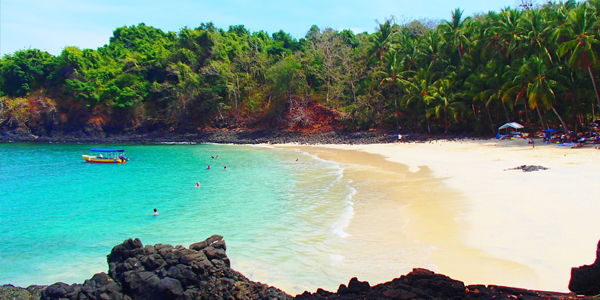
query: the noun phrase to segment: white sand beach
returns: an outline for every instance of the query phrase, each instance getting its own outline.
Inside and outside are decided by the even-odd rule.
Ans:
[[[336,161],[347,166],[345,174],[371,192],[356,195],[355,213],[345,231],[350,234],[343,263],[350,274],[373,284],[383,282],[407,273],[414,267],[425,267],[469,284],[486,284],[505,285],[540,290],[567,291],[571,267],[594,263],[600,232],[600,200],[597,181],[600,177],[600,151],[590,146],[578,149],[574,149],[543,143],[538,138],[534,148],[525,140],[434,141],[425,143],[411,143],[360,145],[325,145],[321,146],[287,145],[278,147],[296,148],[324,159]],[[523,165],[540,165],[550,169],[534,172],[523,172],[519,170],[506,170]]]

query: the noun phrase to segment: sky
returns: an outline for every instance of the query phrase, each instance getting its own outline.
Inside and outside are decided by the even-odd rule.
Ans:
[[[323,29],[329,27],[339,30],[349,29],[356,33],[365,32],[374,33],[377,19],[381,22],[393,15],[399,20],[426,19],[449,20],[454,9],[459,8],[464,11],[463,17],[490,11],[499,11],[507,6],[516,7],[520,1],[516,0],[319,0],[254,0],[143,0],[0,0],[0,55],[11,54],[18,50],[34,48],[46,51],[53,55],[59,55],[65,46],[72,46],[95,49],[108,43],[113,31],[118,27],[135,25],[142,23],[166,31],[176,32],[185,27],[196,28],[202,23],[213,22],[216,27],[227,30],[230,25],[243,25],[251,32],[263,30],[270,34],[282,29],[298,39],[303,37],[313,24]]]

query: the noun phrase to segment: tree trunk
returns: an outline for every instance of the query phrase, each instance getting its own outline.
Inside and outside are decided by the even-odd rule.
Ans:
[[[525,109],[525,111],[527,123],[531,123],[530,118],[529,120],[528,112],[527,101],[523,100],[524,105]]]
[[[448,126],[447,115],[447,111],[448,110],[444,109],[444,118],[445,130],[445,134],[449,133],[448,132]]]
[[[398,118],[397,101],[397,95],[395,95],[394,103],[395,105],[395,111],[394,111],[396,119],[396,124],[397,132],[399,132],[399,122]]]
[[[237,89],[237,94],[235,94],[235,109],[237,115],[238,109],[237,96],[239,93],[239,78],[237,74],[236,73]]]
[[[600,109],[600,95],[599,95],[597,87],[592,73],[591,66],[588,66],[588,70],[590,77],[591,77],[594,88],[598,103]]]
[[[491,128],[494,135],[496,134],[495,127],[494,129],[492,118],[490,113],[489,106],[486,106],[486,108],[488,115],[490,123]]]
[[[326,99],[326,103],[329,103],[329,99],[330,87],[330,79],[328,76],[327,85]]]
[[[509,116],[508,111],[504,102],[504,101],[501,100],[505,114],[506,118],[507,118],[507,122],[510,122],[510,120]]]
[[[430,124],[429,120],[427,116],[427,108],[425,105],[425,115],[427,123],[427,129],[429,134],[431,133]]]
[[[233,89],[234,97],[234,102],[235,108],[236,114],[238,110],[237,103],[237,94],[235,88]]]
[[[542,128],[548,129],[548,126],[545,125],[543,121],[543,119],[541,113],[538,106],[537,108],[536,106],[536,109],[538,113],[540,119],[541,125],[542,123]]]
[[[291,90],[287,93],[289,93],[289,111],[291,114],[292,110],[292,94]]]
[[[562,118],[555,109],[554,106],[551,106],[551,107],[553,111],[559,119],[563,126],[566,132],[570,134],[571,132],[568,128],[566,124],[565,123]]]

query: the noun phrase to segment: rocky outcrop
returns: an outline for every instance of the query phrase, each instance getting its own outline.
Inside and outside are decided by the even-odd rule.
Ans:
[[[574,268],[572,268],[570,281],[568,286],[569,290],[575,293],[583,295],[596,295],[600,294],[600,241],[599,241],[596,252],[596,258],[595,262],[591,265],[586,265]]]
[[[425,269],[415,269],[408,274],[384,283],[372,286],[367,282],[352,278],[347,285],[341,284],[335,293],[320,289],[313,293],[307,292],[293,297],[276,288],[252,281],[230,268],[230,261],[226,254],[226,245],[222,236],[214,235],[204,241],[190,245],[189,248],[161,244],[143,246],[139,239],[130,239],[114,247],[107,258],[109,266],[108,273],[98,273],[81,284],[56,283],[46,287],[40,286],[31,286],[25,289],[8,285],[0,286],[0,299],[28,300],[33,299],[87,300],[96,299],[108,300],[201,299],[284,299],[315,300],[336,299],[344,300],[375,299],[573,299],[587,299],[571,294],[545,292],[491,285],[466,285],[462,282]]]
[[[109,273],[98,273],[83,283],[70,285],[63,283],[56,283],[49,286],[42,292],[41,299],[69,299],[73,300],[102,299],[118,300],[169,299],[291,299],[291,297],[280,290],[260,283],[252,282],[243,275],[231,269],[229,260],[226,254],[226,245],[221,236],[215,235],[203,241],[193,244],[188,248],[161,244],[143,246],[139,239],[130,239],[114,247],[108,257]]]
[[[0,299],[21,300],[35,300],[40,299],[41,293],[47,286],[32,285],[26,288],[16,287],[12,285],[8,284],[0,286]]]
[[[490,285],[475,285],[465,286],[463,282],[452,279],[444,275],[438,274],[428,270],[418,268],[406,275],[388,282],[371,287],[368,282],[362,282],[353,277],[347,285],[340,285],[336,293],[325,291],[321,289],[314,293],[305,292],[294,299],[309,300],[342,299],[346,300],[407,299],[518,299],[570,299],[570,294],[534,291],[523,289]]]

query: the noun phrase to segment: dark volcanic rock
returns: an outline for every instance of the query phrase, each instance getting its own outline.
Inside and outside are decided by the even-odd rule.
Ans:
[[[47,287],[45,286],[32,285],[26,288],[16,287],[12,285],[8,284],[9,285],[4,285],[0,286],[0,299],[23,300],[29,300],[40,299],[41,293]]]
[[[280,290],[263,284],[250,281],[243,275],[229,268],[230,264],[225,252],[226,246],[222,236],[215,235],[202,242],[194,244],[188,249],[182,246],[175,246],[158,244],[153,246],[143,246],[139,239],[130,239],[119,245],[115,246],[107,257],[109,268],[109,274],[101,273],[97,274],[82,284],[69,285],[64,283],[56,283],[49,286],[42,292],[41,299],[68,299],[72,300],[99,299],[129,300],[136,299],[291,299],[291,297]]]
[[[515,288],[496,286],[474,285],[465,287],[464,283],[425,269],[414,269],[411,273],[391,281],[370,287],[368,283],[352,278],[347,286],[341,284],[336,293],[334,293],[319,289],[313,294],[306,292],[299,295],[294,299],[302,300],[319,299],[317,300],[334,299],[352,300],[403,299],[515,299],[569,299],[572,295],[561,293],[541,292]]]
[[[572,268],[571,272],[571,276],[568,288],[573,292],[578,294],[587,295],[596,295],[600,294],[600,240],[597,247],[596,258],[595,262],[591,265],[586,265],[576,268]]]
[[[114,247],[108,256],[109,272],[96,274],[82,284],[69,285],[61,282],[46,286],[31,286],[26,289],[8,285],[0,286],[0,299],[28,300],[32,299],[89,300],[101,299],[105,300],[214,299],[293,299],[293,297],[276,288],[264,284],[251,281],[240,273],[230,268],[229,260],[225,253],[226,246],[222,236],[214,235],[204,241],[190,245],[189,249],[184,247],[159,244],[143,246],[139,239],[130,239]],[[294,299],[338,299],[342,300],[365,299],[569,299],[577,297],[571,294],[535,291],[517,288],[489,285],[475,285],[465,286],[463,282],[448,277],[425,269],[414,269],[412,272],[388,282],[372,286],[367,282],[352,278],[347,285],[341,284],[335,293],[319,289],[315,293],[305,292]],[[597,283],[599,276],[586,271],[580,282],[572,280],[571,284],[593,292],[595,289],[589,287],[590,283]],[[592,269],[596,266],[584,266]]]

